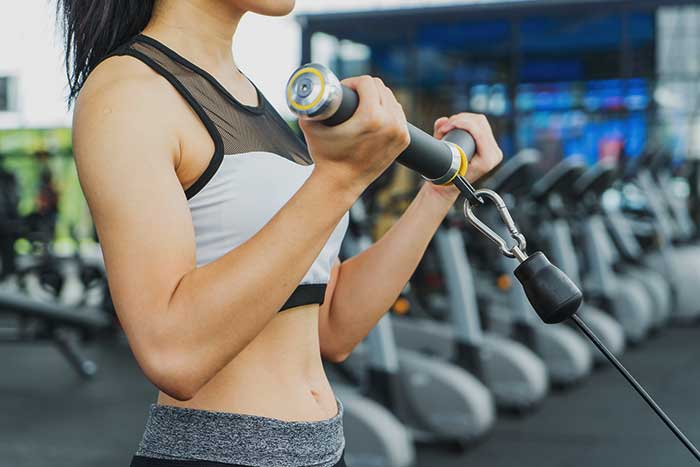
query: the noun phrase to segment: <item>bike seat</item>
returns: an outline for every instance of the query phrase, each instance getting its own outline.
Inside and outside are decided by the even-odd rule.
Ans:
[[[582,174],[576,181],[573,187],[573,193],[577,196],[582,196],[588,194],[600,195],[613,185],[618,175],[618,167],[616,163],[612,162],[599,162]]]
[[[662,169],[664,165],[669,164],[668,158],[668,154],[661,146],[655,145],[650,145],[636,158],[629,161],[629,169],[630,175],[635,176],[642,170],[651,170],[653,173],[660,169]]]
[[[657,173],[664,172],[671,170],[673,166],[673,154],[664,148],[661,148],[653,152],[648,165],[649,169],[651,169],[653,173]]]
[[[523,149],[514,156],[503,163],[487,180],[483,185],[484,187],[500,193],[515,193],[530,186],[534,174],[534,170],[541,160],[541,155],[538,150],[530,149]]]
[[[586,165],[583,159],[576,157],[571,157],[564,159],[547,172],[540,180],[536,182],[532,188],[531,194],[533,199],[538,200],[544,199],[555,193],[564,194],[570,194],[575,181],[579,178],[586,169]]]

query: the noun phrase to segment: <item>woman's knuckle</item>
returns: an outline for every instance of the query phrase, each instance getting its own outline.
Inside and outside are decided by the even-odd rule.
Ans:
[[[362,75],[357,78],[358,80],[358,84],[361,86],[367,86],[374,83],[374,82],[371,76],[367,75]]]
[[[465,120],[469,122],[469,124],[473,126],[474,127],[482,127],[485,120],[485,116],[482,114],[473,114],[465,118]]]
[[[395,121],[392,121],[391,123],[385,126],[386,132],[387,137],[393,140],[399,139],[400,135],[400,129],[398,125]]]
[[[375,132],[379,131],[382,127],[382,119],[380,113],[377,111],[373,111],[368,113],[365,118],[364,125],[363,125],[366,130],[371,132]]]
[[[411,139],[410,140],[410,135],[407,128],[404,127],[400,135],[400,141],[401,145],[405,148],[406,146],[407,148],[410,143]]]
[[[400,120],[396,120],[392,126],[392,134],[397,141],[402,141],[408,137],[408,131],[406,125],[401,122]]]

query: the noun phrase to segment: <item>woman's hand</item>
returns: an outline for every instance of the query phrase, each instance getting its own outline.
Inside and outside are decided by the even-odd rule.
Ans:
[[[468,131],[474,138],[476,145],[476,152],[469,164],[466,176],[467,180],[472,183],[488,173],[502,161],[503,154],[496,141],[493,132],[487,119],[483,114],[460,113],[449,117],[442,117],[436,120],[434,126],[434,137],[441,140],[447,133],[456,128]],[[440,186],[426,181],[427,188],[454,202],[459,194],[458,190],[454,185]]]
[[[339,186],[350,189],[358,195],[389,166],[408,145],[410,140],[403,108],[392,93],[379,78],[362,76],[343,80],[343,84],[355,90],[359,96],[359,106],[351,118],[340,125],[329,127],[314,121],[300,120],[299,124],[306,137],[308,147],[316,165],[315,170],[327,177],[334,178]]]

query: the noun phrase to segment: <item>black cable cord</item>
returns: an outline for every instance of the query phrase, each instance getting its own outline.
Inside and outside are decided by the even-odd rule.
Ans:
[[[604,355],[632,386],[635,390],[644,400],[673,433],[684,445],[697,460],[700,461],[700,452],[695,446],[675,424],[662,409],[647,392],[643,387],[629,372],[622,364],[605,346],[600,340],[578,315],[574,314],[571,318],[578,327]]]

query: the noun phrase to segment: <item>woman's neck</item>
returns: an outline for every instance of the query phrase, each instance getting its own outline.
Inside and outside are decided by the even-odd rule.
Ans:
[[[197,64],[205,69],[213,71],[224,69],[236,68],[232,50],[234,36],[241,18],[245,12],[234,7],[233,2],[223,2],[216,0],[197,0],[193,1],[173,0],[157,0],[152,17],[143,33],[162,41],[184,56],[196,58]]]

